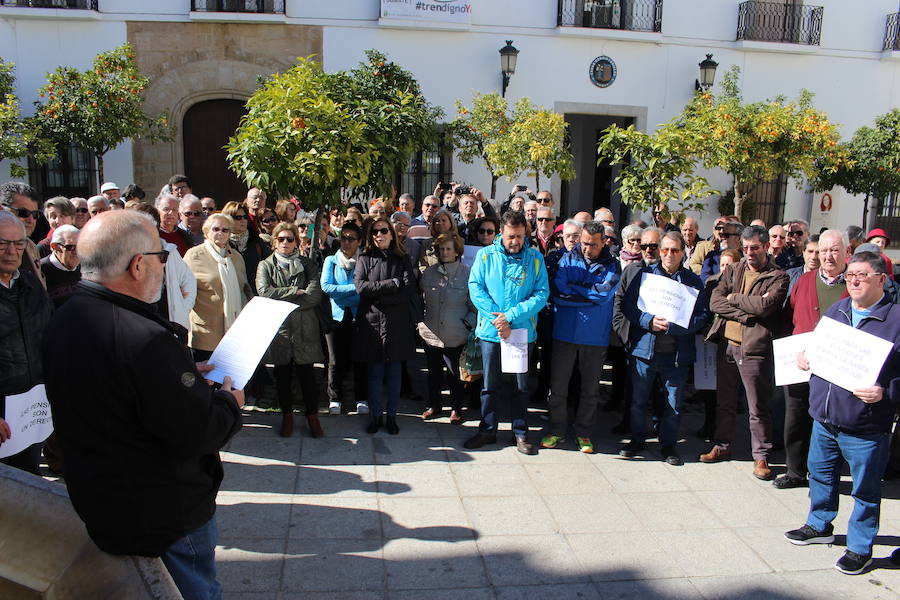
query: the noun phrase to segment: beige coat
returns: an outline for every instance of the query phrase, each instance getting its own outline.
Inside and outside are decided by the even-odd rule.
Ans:
[[[224,303],[223,286],[216,261],[202,244],[189,249],[183,258],[196,278],[197,292],[194,306],[190,313],[190,327],[188,344],[191,348],[209,351],[214,350],[225,333]],[[247,281],[244,262],[240,254],[229,246],[228,253],[234,263],[239,284],[243,292],[242,306],[252,297],[253,293]]]

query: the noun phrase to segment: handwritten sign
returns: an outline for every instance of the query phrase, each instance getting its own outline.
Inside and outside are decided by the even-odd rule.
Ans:
[[[717,345],[704,340],[703,336],[696,336],[695,344],[696,348],[696,361],[694,364],[694,385],[697,390],[717,390],[717,376],[716,365]]]
[[[827,317],[822,317],[814,331],[814,343],[807,348],[807,354],[813,374],[849,391],[874,385],[885,361],[893,348],[893,343],[839,322]]]
[[[682,327],[688,328],[699,291],[667,277],[646,272],[642,276],[638,300],[638,308],[642,311],[665,319]]]
[[[511,329],[510,334],[506,340],[501,339],[500,343],[501,349],[501,371],[504,373],[526,373],[528,370],[528,329],[520,328],[522,329]]]
[[[6,420],[11,430],[11,437],[5,442],[0,445],[0,459],[19,453],[34,444],[45,441],[53,431],[53,426],[51,412],[44,385],[41,384],[22,394],[6,396]]]
[[[801,370],[797,365],[797,355],[801,352],[805,352],[815,343],[813,332],[810,332],[773,340],[773,350],[775,374],[775,382],[776,386],[782,386],[808,382],[812,372]]]

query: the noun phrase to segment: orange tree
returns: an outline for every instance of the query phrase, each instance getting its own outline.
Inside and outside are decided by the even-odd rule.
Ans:
[[[494,93],[482,94],[476,93],[472,100],[471,109],[467,108],[460,100],[456,101],[457,116],[449,125],[450,135],[459,159],[469,165],[479,158],[483,161],[491,175],[491,184],[490,197],[494,198],[496,194],[496,182],[500,175],[487,152],[487,147],[496,142],[509,130],[511,120],[507,113],[507,101],[501,95]]]
[[[47,84],[40,88],[34,120],[41,133],[57,144],[74,143],[92,152],[96,155],[99,181],[104,181],[104,155],[129,138],[144,138],[154,141],[171,139],[172,130],[165,114],[151,117],[144,114],[142,93],[151,82],[138,71],[131,46],[126,44],[95,56],[92,68],[83,72],[70,67],[60,67],[47,75]]]
[[[15,93],[15,86],[14,67],[13,63],[0,60],[0,160],[15,160],[25,157],[30,153],[41,163],[53,157],[54,153],[52,143],[40,136],[38,130],[29,119],[22,119],[18,99]],[[26,172],[25,168],[14,162],[10,163],[10,173],[12,177],[23,177]]]

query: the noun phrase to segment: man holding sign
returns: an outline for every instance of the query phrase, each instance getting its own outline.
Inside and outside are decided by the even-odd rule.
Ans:
[[[153,305],[160,297],[167,254],[162,248],[155,222],[142,212],[128,210],[105,212],[91,219],[81,232],[78,247],[84,278],[77,291],[54,315],[44,341],[45,384],[65,463],[65,478],[72,504],[86,526],[89,535],[102,551],[120,555],[160,556],[185,598],[219,597],[215,573],[216,524],[214,518],[216,496],[223,473],[218,451],[241,427],[242,391],[232,390],[230,378],[225,376],[221,390],[213,391],[202,376],[212,366],[195,366],[188,349],[179,342],[173,325],[158,315]],[[116,369],[97,368],[115,356]]]
[[[634,274],[626,288],[617,295],[616,307],[629,322],[627,346],[633,359],[631,363],[632,403],[630,415],[631,427],[631,441],[620,450],[621,457],[632,458],[644,450],[647,433],[647,403],[657,375],[661,379],[667,403],[663,407],[659,436],[662,458],[670,465],[681,465],[682,461],[675,448],[680,422],[681,406],[688,375],[688,367],[696,360],[695,334],[707,323],[709,316],[704,286],[698,276],[683,266],[685,243],[680,232],[671,231],[664,234],[659,241],[660,262],[641,268],[639,273]]]
[[[854,329],[894,345],[874,382],[864,382],[855,390],[845,389],[825,379],[827,373],[819,373],[813,364],[813,374],[810,379],[809,413],[814,420],[808,459],[810,510],[804,527],[784,533],[792,544],[832,543],[834,539],[833,521],[838,511],[840,477],[843,459],[849,464],[852,481],[851,495],[856,502],[848,524],[846,551],[834,566],[845,574],[861,574],[871,562],[872,547],[879,528],[881,496],[881,480],[889,457],[890,432],[897,403],[900,399],[900,308],[883,293],[886,268],[885,261],[875,253],[861,252],[851,258],[844,276],[850,298],[839,300],[822,316]],[[810,369],[805,353],[798,355],[798,366],[802,369]],[[816,344],[820,347],[836,340],[817,339]]]

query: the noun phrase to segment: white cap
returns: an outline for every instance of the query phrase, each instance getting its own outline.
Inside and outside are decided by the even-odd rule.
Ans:
[[[101,194],[102,193],[111,190],[118,190],[120,189],[118,185],[116,183],[112,182],[106,182],[104,183],[103,183],[100,189]]]

